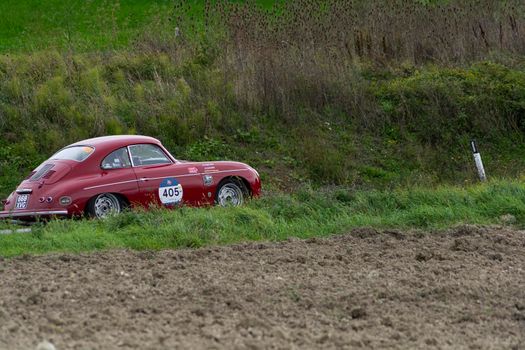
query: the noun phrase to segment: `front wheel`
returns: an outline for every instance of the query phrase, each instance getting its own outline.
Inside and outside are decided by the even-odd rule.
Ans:
[[[247,192],[245,186],[239,181],[232,180],[228,180],[221,184],[217,192],[216,199],[217,204],[224,207],[235,206],[239,206],[243,204],[245,195]]]
[[[116,196],[110,193],[105,193],[97,196],[90,200],[87,206],[87,214],[92,217],[99,218],[99,219],[106,218],[112,215],[115,215],[119,213],[123,210],[124,203]]]

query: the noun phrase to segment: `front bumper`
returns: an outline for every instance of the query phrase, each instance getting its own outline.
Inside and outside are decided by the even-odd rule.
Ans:
[[[15,211],[0,211],[0,219],[15,219],[13,218],[22,219],[26,218],[29,219],[33,218],[34,219],[43,217],[68,216],[68,210],[37,210],[39,211],[31,210],[17,210]]]

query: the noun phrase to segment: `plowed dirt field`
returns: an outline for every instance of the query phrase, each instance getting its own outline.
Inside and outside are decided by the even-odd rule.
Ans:
[[[357,229],[347,234],[324,239],[290,240],[280,243],[256,243],[191,250],[150,252],[114,251],[76,255],[66,254],[0,259],[0,349],[35,349],[42,340],[49,340],[58,349],[151,349],[198,348],[251,349],[360,348],[525,349],[525,232],[507,229],[464,226],[444,232],[409,232]]]

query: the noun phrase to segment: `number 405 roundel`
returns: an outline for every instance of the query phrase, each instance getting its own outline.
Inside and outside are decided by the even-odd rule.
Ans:
[[[183,194],[183,189],[176,179],[172,178],[167,178],[162,181],[159,187],[159,197],[162,204],[167,205],[179,204],[182,200]]]

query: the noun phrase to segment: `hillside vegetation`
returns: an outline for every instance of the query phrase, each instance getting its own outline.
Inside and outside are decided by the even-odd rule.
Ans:
[[[109,249],[159,250],[229,244],[247,241],[281,241],[290,237],[306,238],[345,233],[354,228],[365,227],[384,229],[396,228],[403,230],[418,229],[421,235],[441,229],[463,224],[525,226],[525,185],[517,181],[494,181],[488,184],[478,184],[465,188],[448,186],[439,186],[431,189],[420,187],[396,190],[349,191],[344,188],[325,190],[304,188],[292,194],[274,193],[267,194],[259,200],[248,202],[245,206],[234,208],[182,208],[175,210],[158,209],[128,212],[103,220],[58,220],[45,225],[33,225],[31,234],[0,235],[0,258],[25,254],[41,254],[51,252],[78,252]],[[0,230],[14,228],[0,222]]]
[[[83,138],[109,134],[139,133],[158,137],[178,158],[198,160],[227,158],[245,161],[260,169],[266,186],[287,190],[301,184],[364,187],[392,187],[417,184],[464,183],[475,181],[468,141],[477,138],[490,176],[514,177],[520,174],[525,164],[523,137],[525,127],[525,11],[522,0],[430,3],[412,0],[380,1],[297,1],[289,2],[156,2],[69,2],[54,9],[51,5],[32,6],[30,2],[17,1],[8,24],[1,24],[0,65],[0,196],[6,196],[29,171],[58,148]],[[17,25],[42,35],[23,36]],[[3,1],[0,11],[10,7]]]

